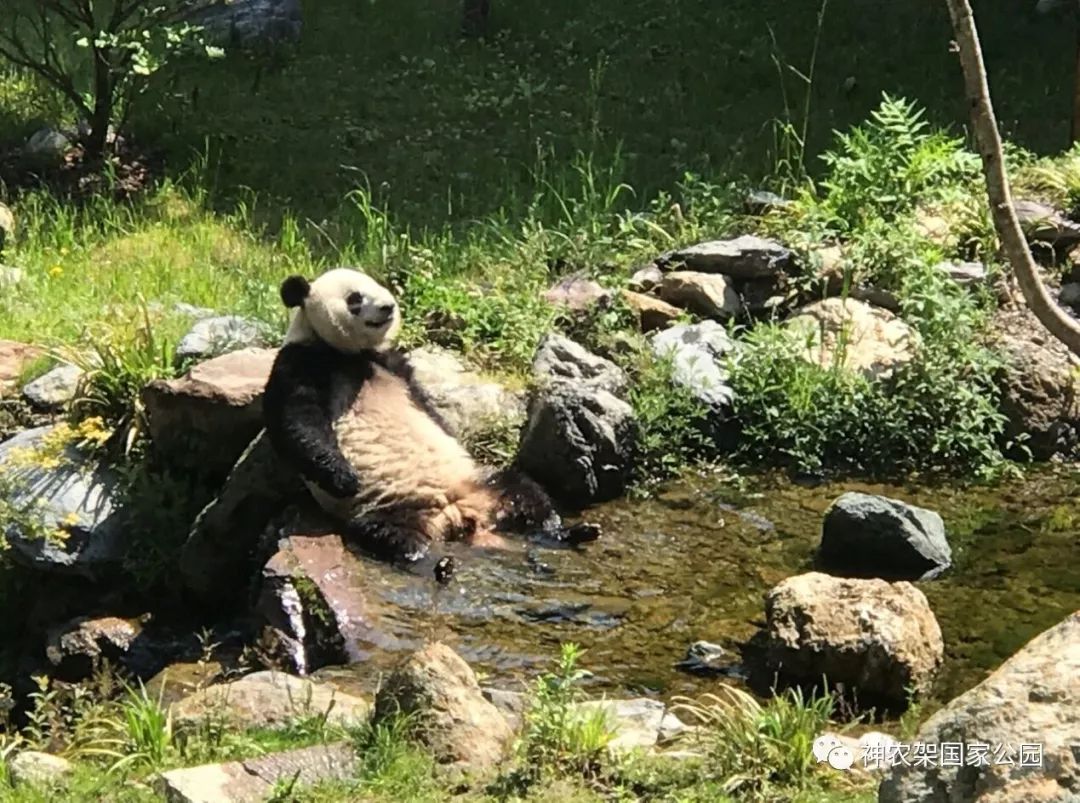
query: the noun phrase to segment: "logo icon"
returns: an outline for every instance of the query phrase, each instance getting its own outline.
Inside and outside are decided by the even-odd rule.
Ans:
[[[839,770],[848,770],[853,766],[855,758],[853,751],[842,742],[835,734],[825,733],[818,737],[814,742],[812,748],[813,754],[819,763],[826,762],[833,768]]]

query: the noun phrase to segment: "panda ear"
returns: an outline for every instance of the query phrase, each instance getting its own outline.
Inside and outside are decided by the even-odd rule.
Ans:
[[[293,275],[284,280],[279,291],[284,305],[288,308],[300,307],[308,296],[310,292],[310,285],[307,279],[299,275]]]

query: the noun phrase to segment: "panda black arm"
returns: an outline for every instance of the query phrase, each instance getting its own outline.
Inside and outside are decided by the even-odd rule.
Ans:
[[[376,358],[380,365],[393,374],[405,381],[411,398],[415,404],[445,432],[454,437],[458,437],[456,433],[437,409],[431,397],[421,384],[416,380],[414,370],[407,356],[395,348],[379,352]]]
[[[336,498],[346,498],[359,493],[359,479],[338,448],[332,424],[330,406],[330,381],[334,373],[336,355],[325,349],[294,344],[282,347],[275,360],[263,397],[263,413],[267,434],[274,448],[302,475]]]

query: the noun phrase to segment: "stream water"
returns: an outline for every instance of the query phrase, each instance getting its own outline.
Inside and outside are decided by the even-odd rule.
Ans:
[[[581,664],[593,673],[595,690],[620,695],[697,695],[714,687],[718,680],[686,673],[675,666],[691,643],[701,638],[725,646],[737,661],[739,644],[749,638],[763,621],[763,596],[777,581],[811,569],[825,509],[847,489],[883,494],[939,511],[945,521],[955,565],[943,578],[920,584],[944,632],[946,660],[933,692],[937,701],[948,700],[972,686],[1030,639],[1080,607],[1080,473],[1074,469],[1047,469],[988,489],[847,483],[803,487],[769,475],[733,483],[714,477],[691,478],[669,485],[649,501],[618,501],[591,509],[588,518],[602,524],[606,537],[582,551],[542,550],[535,554],[547,568],[528,563],[520,554],[462,556],[454,583],[444,590],[412,577],[384,577],[378,592],[383,598],[385,646],[404,648],[434,637],[450,643],[491,683],[512,688],[551,666],[561,642],[572,641],[587,649]],[[388,664],[397,649],[373,655],[376,665]]]

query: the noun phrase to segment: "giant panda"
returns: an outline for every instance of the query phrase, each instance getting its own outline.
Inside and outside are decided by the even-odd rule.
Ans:
[[[480,547],[506,547],[505,532],[533,533],[571,545],[595,539],[600,529],[588,523],[565,528],[548,495],[535,483],[515,470],[493,471],[477,464],[449,429],[415,379],[407,358],[392,344],[401,322],[401,312],[392,292],[361,271],[337,267],[312,280],[292,275],[281,284],[280,295],[286,307],[295,310],[266,384],[263,409],[267,436],[278,455],[300,474],[317,503],[344,527],[345,535],[374,556],[411,565],[439,553],[431,545],[456,539]]]

